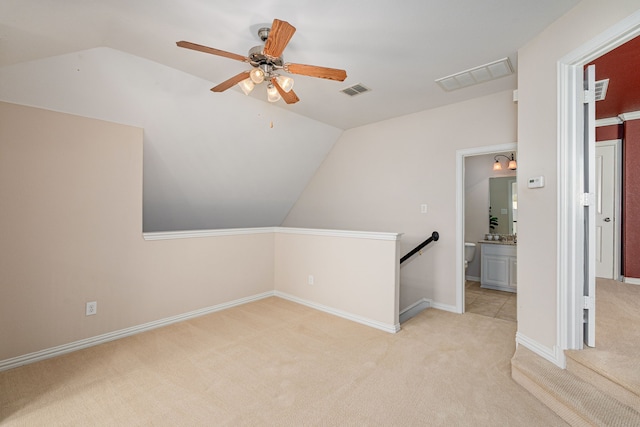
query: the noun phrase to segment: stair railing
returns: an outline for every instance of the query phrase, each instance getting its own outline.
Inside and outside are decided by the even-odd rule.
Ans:
[[[412,250],[400,259],[400,264],[407,260],[417,253],[419,252],[426,246],[433,241],[438,241],[439,239],[439,233],[435,231],[434,231],[430,237],[417,246]]]

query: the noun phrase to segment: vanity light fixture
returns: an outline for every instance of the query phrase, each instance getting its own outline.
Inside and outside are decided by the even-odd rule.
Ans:
[[[508,164],[508,169],[511,170],[516,170],[517,168],[517,163],[514,158],[514,154],[512,152],[510,159],[508,156],[500,154],[494,156],[495,164],[494,162],[493,169],[495,171],[501,170],[503,169],[502,165],[498,159],[498,157],[504,157],[509,161]]]

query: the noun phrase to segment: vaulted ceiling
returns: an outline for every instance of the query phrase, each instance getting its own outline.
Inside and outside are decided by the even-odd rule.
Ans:
[[[303,2],[291,0],[248,0],[241,2],[222,0],[120,0],[98,1],[76,0],[3,0],[0,4],[0,99],[138,126],[144,128],[144,226],[146,231],[279,225],[329,151],[344,130],[516,87],[517,74],[450,92],[443,91],[433,80],[506,57],[517,71],[517,50],[535,35],[576,4],[579,0],[409,0],[400,3],[392,0]],[[243,55],[260,42],[256,29],[270,24],[275,17],[290,22],[298,29],[284,52],[285,61],[345,69],[348,75],[344,83],[296,75],[294,89],[302,101],[295,104],[267,103],[264,91],[255,90],[248,98],[236,87],[219,94],[208,89],[249,67],[239,61],[176,47],[176,41],[186,40]],[[358,82],[373,90],[351,98],[339,91]]]

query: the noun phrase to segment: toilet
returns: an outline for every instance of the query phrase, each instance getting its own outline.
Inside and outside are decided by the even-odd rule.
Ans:
[[[468,266],[468,263],[472,261],[473,260],[475,255],[476,245],[475,243],[467,242],[465,242],[465,264],[464,262],[465,270]]]

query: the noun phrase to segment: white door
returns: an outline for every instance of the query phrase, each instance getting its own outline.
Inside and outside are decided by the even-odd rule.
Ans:
[[[595,283],[595,251],[596,247],[595,230],[595,112],[595,66],[590,64],[585,71],[584,87],[585,91],[584,104],[584,167],[585,172],[584,193],[589,197],[585,197],[584,210],[584,237],[585,241],[584,268],[584,292],[583,319],[584,323],[583,332],[583,342],[590,347],[595,347],[595,306],[596,302]]]
[[[617,150],[615,145],[605,145],[596,143],[595,171],[596,187],[595,185],[596,207],[595,219],[596,225],[596,252],[595,256],[596,266],[596,277],[614,279],[617,274],[615,265],[616,255],[615,247],[617,223],[616,210],[616,198]]]

